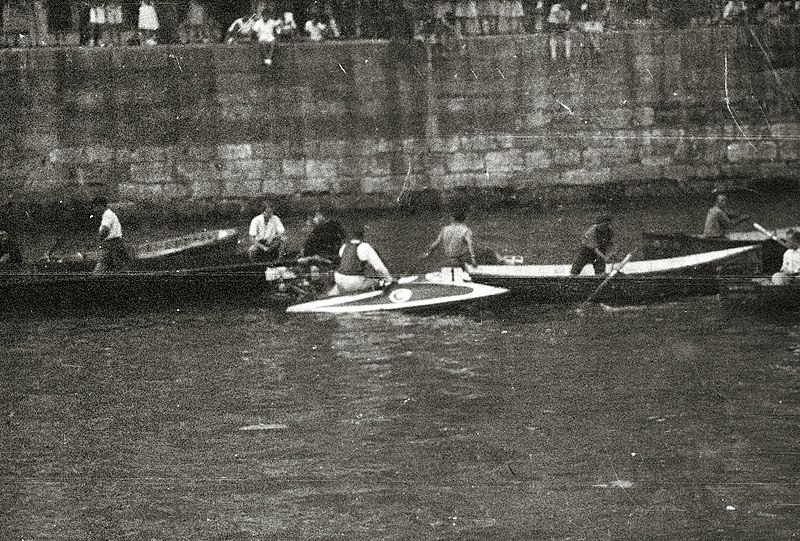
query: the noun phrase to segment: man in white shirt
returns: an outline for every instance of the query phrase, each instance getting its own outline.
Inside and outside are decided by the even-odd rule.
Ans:
[[[283,253],[286,240],[286,234],[285,229],[279,217],[274,214],[274,210],[269,202],[265,201],[263,205],[263,211],[251,220],[249,231],[249,235],[253,244],[248,248],[248,255],[251,261],[268,261],[278,259]]]
[[[373,290],[379,287],[381,280],[387,285],[392,282],[392,277],[387,268],[373,247],[362,240],[364,236],[364,228],[357,228],[350,240],[343,245],[339,252],[341,260],[338,268],[334,273],[334,279],[336,284],[335,293],[342,294],[350,294]]]
[[[772,283],[776,285],[786,285],[796,280],[800,272],[800,232],[796,231],[791,231],[788,236],[788,249],[784,252],[783,261],[781,269],[772,276]]]
[[[102,213],[99,231],[100,245],[100,255],[93,272],[96,274],[116,271],[122,269],[127,264],[129,257],[125,249],[122,237],[122,228],[118,216],[111,210],[105,197],[97,197],[93,202],[94,213]]]
[[[263,63],[268,66],[272,66],[272,60],[276,43],[276,37],[282,24],[282,21],[273,16],[265,20],[261,14],[258,14],[255,22],[252,27],[252,31],[256,36],[259,46]]]

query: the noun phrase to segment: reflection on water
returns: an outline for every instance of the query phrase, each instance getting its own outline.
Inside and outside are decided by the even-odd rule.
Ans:
[[[383,315],[291,317],[272,307],[186,306],[179,311],[0,316],[0,421],[3,539],[415,539],[664,538],[788,538],[796,529],[797,426],[800,325],[796,315],[727,314],[714,296],[669,304],[588,310],[581,317],[570,307],[509,305],[442,316]],[[571,246],[570,234],[519,236],[528,220],[541,224],[545,218],[513,213],[474,217],[475,232],[494,243],[556,261],[561,246]],[[418,248],[430,240],[424,234],[413,240],[386,241],[394,265],[413,269]],[[432,229],[439,217],[425,216],[415,223],[419,231]],[[645,214],[633,211],[623,216],[633,222]],[[389,231],[389,219],[377,223],[377,231]]]

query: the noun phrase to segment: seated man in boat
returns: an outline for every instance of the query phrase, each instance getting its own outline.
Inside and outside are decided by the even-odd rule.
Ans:
[[[703,236],[709,238],[721,238],[725,237],[731,228],[737,224],[750,218],[748,214],[738,215],[731,211],[729,207],[728,198],[725,194],[719,194],[716,198],[714,206],[708,211],[704,228]]]
[[[392,277],[379,255],[371,245],[363,241],[364,235],[364,227],[357,227],[350,240],[343,245],[339,251],[340,261],[339,268],[333,273],[336,286],[334,293],[345,295],[378,289],[383,281],[386,286],[392,282]]]
[[[123,269],[129,261],[129,257],[124,245],[121,223],[117,215],[110,207],[105,197],[96,197],[93,202],[94,213],[102,213],[99,230],[100,246],[100,254],[93,272],[97,274],[117,271]]]
[[[262,208],[262,212],[252,219],[249,228],[249,234],[252,244],[248,249],[248,256],[251,261],[273,261],[283,255],[286,241],[286,234],[285,229],[279,217],[275,215],[272,205],[266,200]]]
[[[788,248],[784,253],[782,266],[780,270],[772,275],[771,282],[776,285],[785,285],[797,281],[800,273],[800,231],[793,230],[787,235]]]
[[[23,265],[23,260],[21,252],[18,246],[11,238],[7,231],[3,230],[0,230],[0,271],[7,271],[19,268]]]
[[[584,234],[582,238],[580,247],[570,271],[571,275],[579,275],[585,265],[592,264],[596,275],[598,275],[606,273],[606,263],[610,261],[610,256],[609,251],[613,243],[613,231],[611,228],[611,217],[607,215],[602,215],[595,222]]]
[[[318,207],[309,218],[308,223],[312,228],[311,232],[305,241],[301,251],[301,258],[310,258],[316,256],[327,260],[333,263],[338,263],[339,259],[339,250],[348,238],[341,224],[335,220],[329,220]]]
[[[462,210],[455,210],[451,216],[451,223],[443,227],[440,231],[437,237],[422,256],[424,258],[429,257],[431,252],[441,245],[448,266],[455,267],[462,267],[466,264],[476,265],[476,259],[473,244],[473,232],[465,223],[465,212]]]

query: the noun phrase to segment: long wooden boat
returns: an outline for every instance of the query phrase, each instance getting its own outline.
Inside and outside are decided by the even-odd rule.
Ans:
[[[671,258],[629,262],[599,293],[593,300],[614,304],[628,304],[698,295],[717,294],[721,276],[737,275],[742,268],[752,268],[759,265],[760,255],[760,245],[751,245],[712,252]],[[513,297],[535,302],[550,303],[575,302],[587,299],[605,279],[605,275],[595,275],[591,266],[585,267],[580,275],[570,276],[570,264],[557,265],[480,265],[467,268],[473,281],[510,290]]]
[[[772,283],[769,277],[740,280],[728,280],[721,283],[719,291],[722,304],[729,308],[747,311],[767,312],[779,315],[787,312],[800,310],[800,281],[783,285],[776,285]]]
[[[130,308],[142,305],[153,306],[171,306],[186,303],[252,300],[261,302],[265,296],[280,294],[286,298],[285,303],[295,302],[298,297],[310,292],[329,288],[332,283],[331,269],[323,265],[298,265],[296,260],[284,260],[267,263],[248,263],[175,270],[134,270],[102,274],[79,272],[39,272],[34,268],[21,272],[0,274],[0,311],[38,311],[56,308]]]
[[[726,249],[734,247],[758,244],[762,249],[762,273],[770,274],[779,270],[781,266],[785,247],[761,233],[754,230],[741,232],[732,232],[722,238],[709,238],[698,235],[681,233],[647,232],[642,234],[641,258],[648,259],[667,258]],[[795,228],[782,228],[775,231],[776,236],[784,238],[790,229],[800,228],[796,226]]]
[[[131,259],[126,270],[135,271],[160,270],[172,270],[194,268],[229,262],[235,258],[238,242],[238,233],[235,228],[207,230],[165,239],[146,242],[134,245],[128,248]],[[86,252],[54,256],[50,255],[36,263],[41,272],[92,272],[100,254],[94,250]]]
[[[434,281],[413,276],[405,277],[390,287],[385,289],[350,295],[338,295],[289,306],[286,312],[295,313],[328,313],[339,314],[392,311],[436,311],[467,303],[471,303],[508,292],[504,289],[470,282]]]

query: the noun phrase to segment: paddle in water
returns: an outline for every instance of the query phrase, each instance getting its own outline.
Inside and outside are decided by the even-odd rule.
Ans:
[[[584,309],[612,279],[616,276],[632,257],[632,253],[628,253],[622,261],[614,267],[610,273],[583,303],[579,307],[576,311],[581,314]]]

